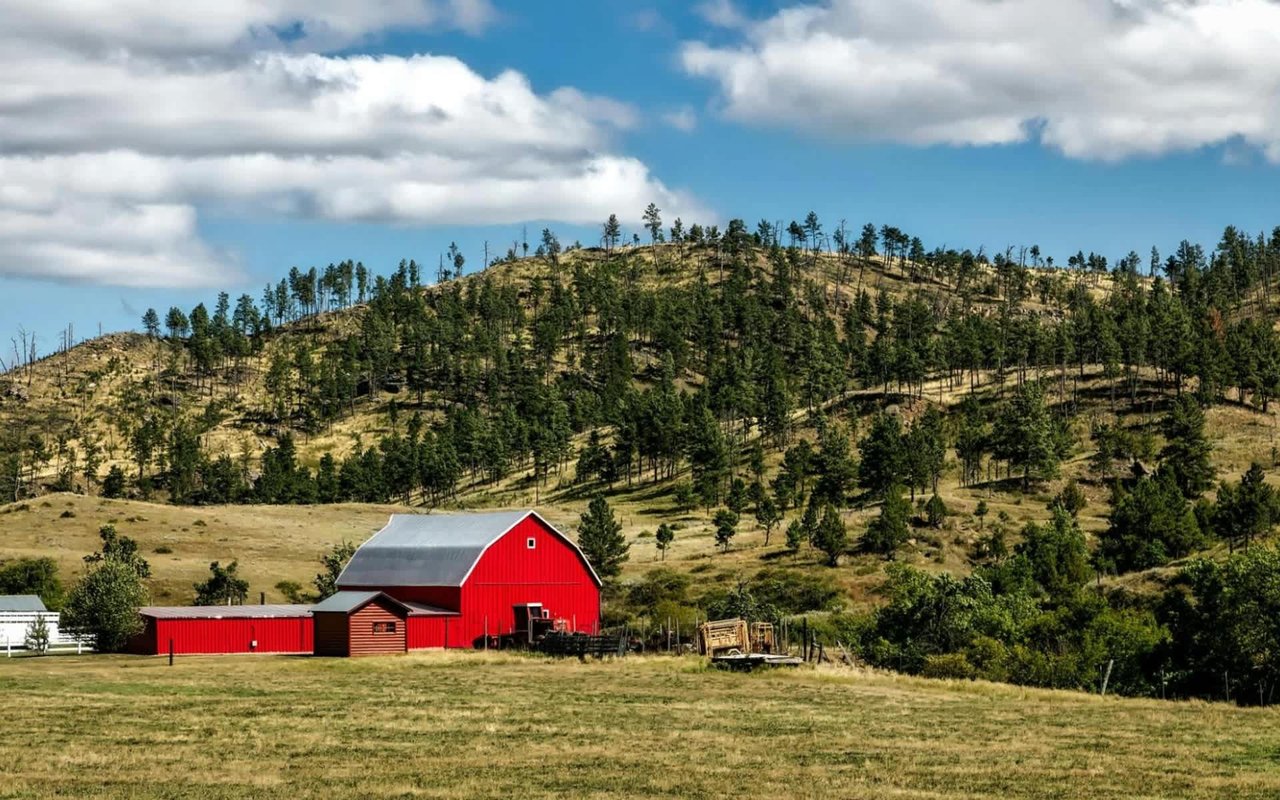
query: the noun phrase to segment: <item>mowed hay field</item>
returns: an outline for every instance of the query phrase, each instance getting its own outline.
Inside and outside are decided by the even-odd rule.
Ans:
[[[950,683],[828,668],[739,675],[705,669],[696,658],[632,657],[619,662],[550,661],[503,654],[431,653],[384,658],[329,660],[300,657],[213,657],[180,659],[171,669],[163,658],[87,657],[24,658],[0,663],[0,690],[9,712],[0,731],[1,797],[247,798],[600,797],[1185,798],[1273,798],[1280,795],[1280,714],[1269,709],[1121,699],[975,683]]]

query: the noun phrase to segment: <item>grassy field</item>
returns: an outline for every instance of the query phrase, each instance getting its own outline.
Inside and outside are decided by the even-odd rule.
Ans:
[[[1129,700],[985,684],[929,681],[831,668],[743,675],[704,670],[696,659],[634,658],[612,663],[553,662],[496,654],[438,653],[350,661],[279,657],[186,658],[170,669],[162,658],[64,657],[0,662],[0,691],[10,712],[0,730],[1,798],[76,797],[185,798],[312,797],[685,797],[1106,798],[1273,798],[1280,794],[1280,714],[1220,705]]]

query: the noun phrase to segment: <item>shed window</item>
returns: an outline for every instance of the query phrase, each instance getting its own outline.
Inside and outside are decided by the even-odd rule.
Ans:
[[[396,631],[396,622],[392,621],[393,622],[373,622],[373,634],[394,634]]]
[[[529,537],[526,541],[527,549],[536,549],[536,539],[533,537]]]

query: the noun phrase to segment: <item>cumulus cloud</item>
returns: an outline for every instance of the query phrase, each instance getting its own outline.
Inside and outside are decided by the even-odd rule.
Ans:
[[[296,49],[326,50],[351,44],[391,28],[445,27],[478,33],[498,17],[489,0],[221,0],[185,0],[181,2],[158,2],[151,0],[1,0],[0,9],[6,36],[16,41],[37,42],[46,47],[60,47],[95,53],[123,52],[178,56],[207,55],[224,56],[234,49],[262,49],[289,46]]]
[[[680,59],[687,73],[715,81],[726,115],[742,122],[795,128],[838,140],[902,142],[917,145],[998,145],[1034,140],[1076,159],[1115,160],[1238,142],[1263,152],[1271,161],[1280,161],[1280,4],[1267,0],[831,0],[785,8],[766,20],[747,24],[739,41],[725,47],[690,41],[683,46]]]
[[[63,25],[27,0],[0,0],[20,10],[13,29],[0,35],[0,229],[0,274],[133,286],[222,286],[237,271],[234,257],[209,246],[200,236],[199,213],[210,207],[231,215],[413,223],[495,224],[542,218],[582,223],[653,203],[696,213],[697,203],[656,179],[642,162],[613,151],[617,132],[637,125],[638,113],[624,103],[565,87],[540,95],[518,71],[484,77],[456,58],[441,56],[328,55],[296,49],[311,38],[350,42],[393,25],[482,25],[490,11],[482,0],[383,0],[366,4],[288,0],[236,0],[208,6],[213,18],[207,30],[186,22],[200,14],[168,12],[166,5],[137,2],[137,30],[126,30],[102,3],[83,1],[84,26]]]

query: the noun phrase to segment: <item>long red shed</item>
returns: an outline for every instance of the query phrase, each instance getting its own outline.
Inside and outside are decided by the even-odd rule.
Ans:
[[[253,653],[309,653],[313,651],[313,624],[310,605],[244,605],[240,606],[146,607],[139,610],[143,623],[143,630],[130,641],[129,651],[149,655],[168,654],[171,642],[174,654]]]
[[[405,606],[406,648],[475,647],[489,637],[507,636],[527,629],[529,616],[541,616],[561,629],[595,633],[599,622],[601,581],[577,545],[533,510],[518,511],[462,514],[393,515],[386,526],[358,548],[336,583],[342,592],[382,592]]]

